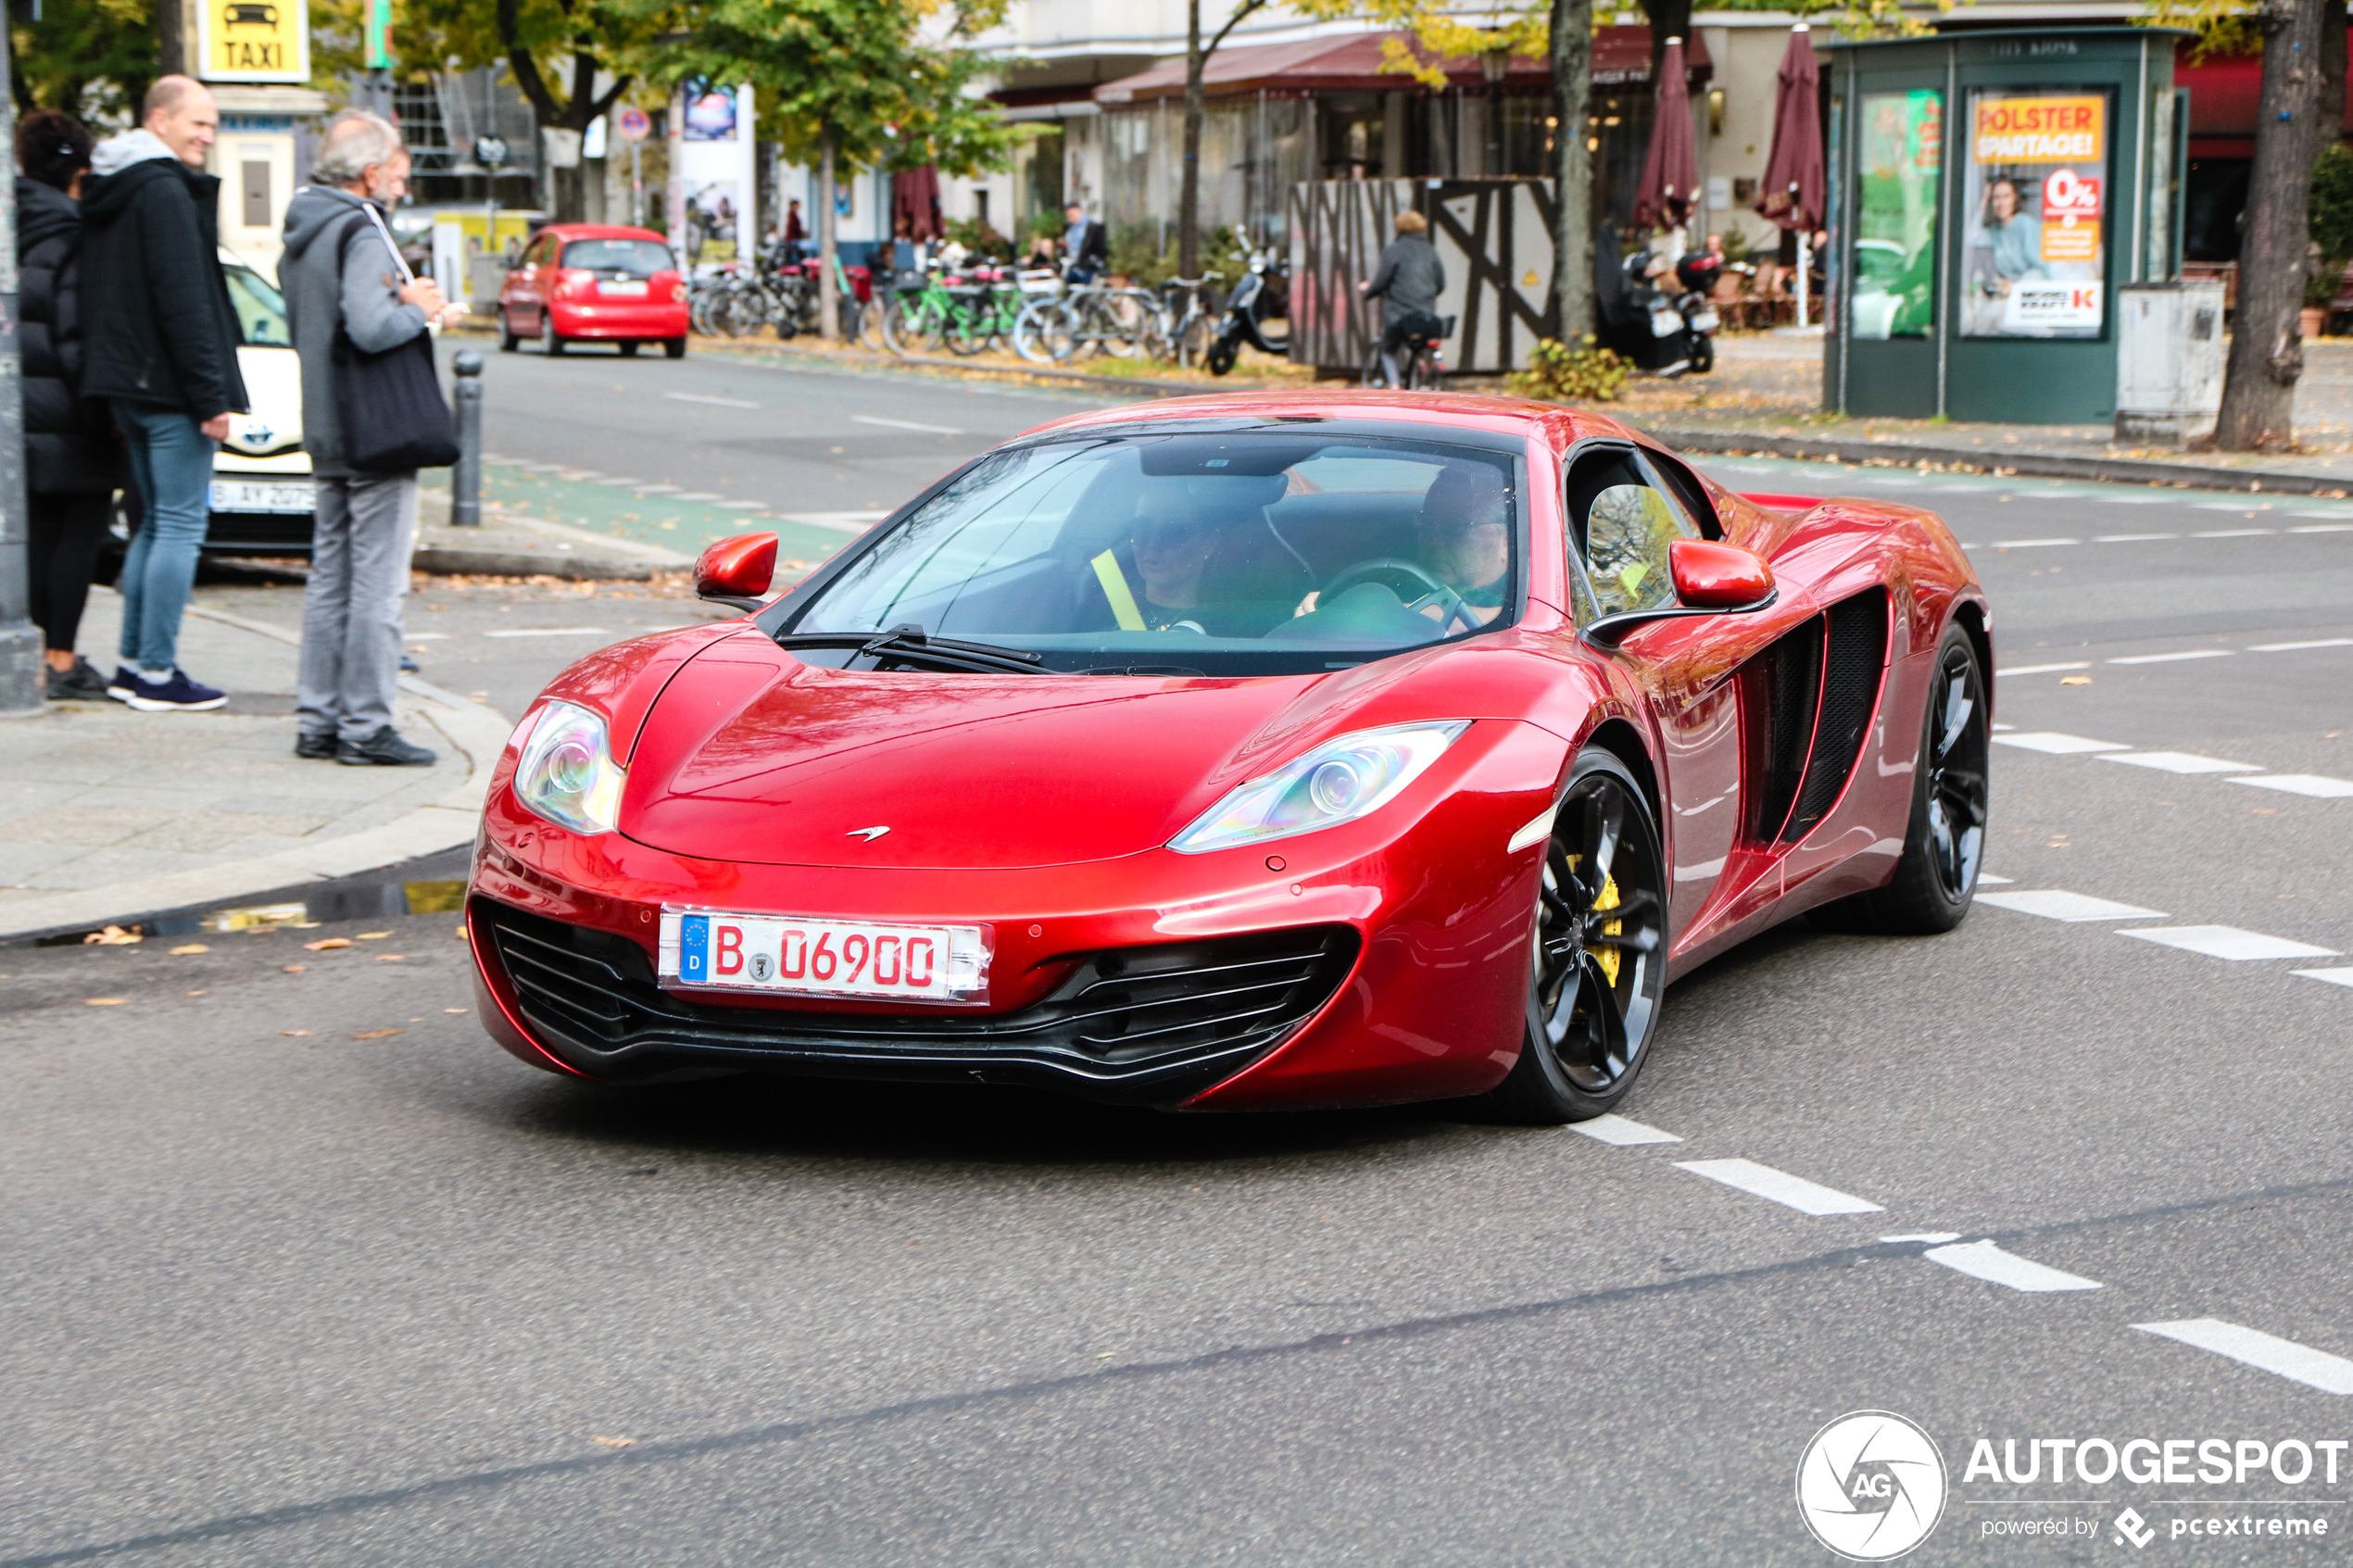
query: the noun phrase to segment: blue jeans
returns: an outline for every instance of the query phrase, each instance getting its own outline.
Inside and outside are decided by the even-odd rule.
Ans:
[[[177,639],[208,522],[210,481],[216,443],[203,435],[195,420],[181,412],[112,399],[111,410],[126,442],[132,476],[143,502],[144,519],[127,551],[118,585],[124,600],[119,653],[122,662],[157,672],[175,669]]]

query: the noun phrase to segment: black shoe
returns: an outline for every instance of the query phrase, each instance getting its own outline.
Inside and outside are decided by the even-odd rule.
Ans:
[[[421,667],[414,658],[404,653],[399,659],[398,668],[402,672],[416,673],[421,672]]]
[[[404,741],[391,725],[384,725],[362,742],[340,741],[335,747],[334,758],[340,763],[349,765],[429,766],[438,760],[435,752]]]
[[[333,731],[322,734],[300,734],[295,745],[294,753],[298,759],[336,760],[339,750],[338,737]]]
[[[46,697],[52,701],[104,701],[109,696],[109,682],[85,659],[78,657],[72,668],[66,671],[49,671],[47,674]]]

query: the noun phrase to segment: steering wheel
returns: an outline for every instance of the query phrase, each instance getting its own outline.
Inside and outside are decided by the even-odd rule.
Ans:
[[[1319,607],[1362,581],[1372,581],[1386,573],[1399,573],[1429,591],[1403,605],[1408,612],[1416,613],[1434,604],[1441,609],[1440,626],[1442,633],[1457,624],[1466,630],[1476,630],[1485,623],[1472,614],[1458,592],[1413,561],[1398,558],[1378,558],[1355,563],[1341,571],[1322,591],[1318,598]]]

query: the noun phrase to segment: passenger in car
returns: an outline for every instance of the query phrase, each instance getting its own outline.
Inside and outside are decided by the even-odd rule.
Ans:
[[[1487,464],[1450,464],[1441,472],[1425,495],[1419,527],[1422,564],[1460,596],[1464,613],[1480,624],[1491,623],[1503,611],[1511,558],[1507,507],[1501,472]],[[1422,607],[1420,613],[1432,619],[1452,619],[1452,607],[1435,602]]]

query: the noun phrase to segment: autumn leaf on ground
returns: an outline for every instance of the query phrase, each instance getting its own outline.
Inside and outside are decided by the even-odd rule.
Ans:
[[[462,1008],[451,1007],[443,1009],[446,1014],[463,1014],[472,1010]]]
[[[334,937],[304,944],[306,950],[319,951],[347,948],[353,945],[349,938]]]
[[[196,989],[184,992],[183,995],[190,997],[201,997],[208,995],[208,991],[204,989]]]
[[[282,972],[297,973],[307,972],[308,966],[305,964],[290,964],[282,967]]]
[[[386,930],[368,933],[358,934],[358,939],[363,941],[382,939],[389,936],[394,934]]]
[[[84,945],[135,945],[145,940],[144,935],[125,931],[121,926],[110,924],[99,931],[85,935],[82,940]]]
[[[619,1449],[636,1446],[636,1439],[628,1436],[598,1435],[591,1437],[591,1441],[597,1445],[609,1448]]]
[[[282,1030],[281,1035],[285,1037],[298,1037],[310,1035],[313,1031],[306,1030]]]
[[[405,954],[383,954],[376,956],[375,961],[385,962],[391,962],[405,961]]]
[[[403,1034],[405,1031],[399,1028],[386,1028],[371,1031],[356,1033],[350,1037],[356,1040],[372,1040]]]
[[[185,956],[208,953],[209,949],[208,946],[202,944],[187,944],[169,949],[170,956]]]
[[[106,1007],[125,1004],[129,998],[120,997],[94,997],[85,999],[85,1005],[96,1007]]]

